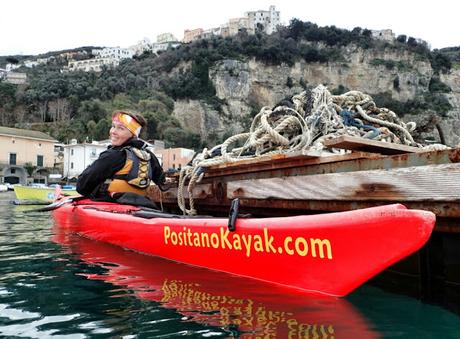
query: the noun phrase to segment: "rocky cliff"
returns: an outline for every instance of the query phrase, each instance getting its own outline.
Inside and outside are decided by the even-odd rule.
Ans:
[[[297,62],[292,66],[284,65],[272,66],[253,60],[223,60],[214,64],[209,73],[210,78],[216,90],[216,96],[224,101],[220,113],[204,102],[193,100],[180,100],[175,103],[174,115],[180,120],[184,127],[207,138],[210,134],[236,133],[245,129],[244,121],[250,121],[252,115],[264,106],[271,106],[304,90],[305,86],[315,87],[320,84],[327,86],[330,91],[342,88],[361,91],[372,96],[384,94],[399,102],[405,102],[417,99],[430,92],[429,85],[434,73],[429,61],[407,51],[402,51],[389,48],[381,50],[366,50],[348,45],[342,52],[344,60],[340,62],[318,63]],[[442,117],[434,111],[428,110],[418,114],[411,112],[395,112],[402,115],[404,121],[416,121],[422,128],[420,138],[440,142],[444,137],[445,143],[452,146],[460,143],[460,70],[452,69],[449,73],[440,75],[439,80],[451,88],[451,93],[442,93],[453,107]]]

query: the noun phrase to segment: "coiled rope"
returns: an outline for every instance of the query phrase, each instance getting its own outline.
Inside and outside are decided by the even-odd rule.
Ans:
[[[181,169],[178,188],[178,205],[184,214],[195,215],[196,211],[193,196],[193,187],[202,180],[207,167],[240,161],[246,159],[274,153],[286,153],[308,149],[324,151],[324,140],[346,134],[377,140],[419,147],[423,146],[415,143],[411,134],[417,125],[413,122],[405,123],[393,112],[386,108],[378,108],[370,95],[357,91],[350,91],[341,95],[332,95],[325,86],[320,85],[310,91],[304,91],[292,97],[292,107],[281,105],[274,108],[263,107],[253,120],[249,132],[235,135],[229,138],[209,151],[205,149],[193,159],[191,163]],[[189,198],[189,208],[187,208],[184,192],[187,180],[187,191]],[[348,116],[345,120],[343,111],[347,112]],[[229,147],[234,144],[238,144],[233,148]]]

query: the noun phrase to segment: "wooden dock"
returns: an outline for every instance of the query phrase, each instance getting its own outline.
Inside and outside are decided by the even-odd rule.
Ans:
[[[460,227],[453,226],[452,219],[460,218],[460,149],[452,149],[440,151],[424,151],[418,148],[350,137],[342,137],[326,142],[330,147],[346,149],[353,152],[341,155],[331,154],[326,156],[311,151],[267,156],[207,168],[204,179],[194,187],[193,196],[198,213],[227,212],[233,198],[240,198],[242,211],[258,216],[291,215],[299,214],[341,211],[393,203],[403,203],[409,208],[425,209],[434,212],[438,216],[437,231],[460,232]],[[151,198],[155,201],[161,201],[170,208],[177,206],[177,188],[173,188],[166,192],[152,194]]]

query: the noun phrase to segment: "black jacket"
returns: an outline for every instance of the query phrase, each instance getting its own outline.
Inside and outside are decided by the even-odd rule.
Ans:
[[[140,139],[130,139],[127,142],[120,146],[109,146],[107,150],[101,153],[98,159],[95,161],[82,172],[78,178],[77,185],[77,192],[85,196],[97,197],[100,193],[99,191],[106,179],[112,179],[116,172],[122,169],[126,161],[126,153],[123,148],[127,146],[132,146],[140,149],[147,143]],[[151,163],[153,174],[152,180],[161,188],[165,180],[165,176],[157,158],[152,153]]]

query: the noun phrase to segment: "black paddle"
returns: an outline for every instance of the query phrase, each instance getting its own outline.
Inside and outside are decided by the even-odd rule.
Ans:
[[[67,203],[71,203],[75,201],[79,201],[80,200],[88,198],[84,196],[68,196],[70,197],[65,197],[61,199],[41,208],[33,209],[29,210],[25,210],[24,213],[39,212],[51,211],[54,210]]]
[[[236,227],[236,221],[238,217],[239,208],[240,202],[239,198],[236,198],[232,200],[230,209],[229,213],[228,226],[228,230],[231,232],[235,231]]]

